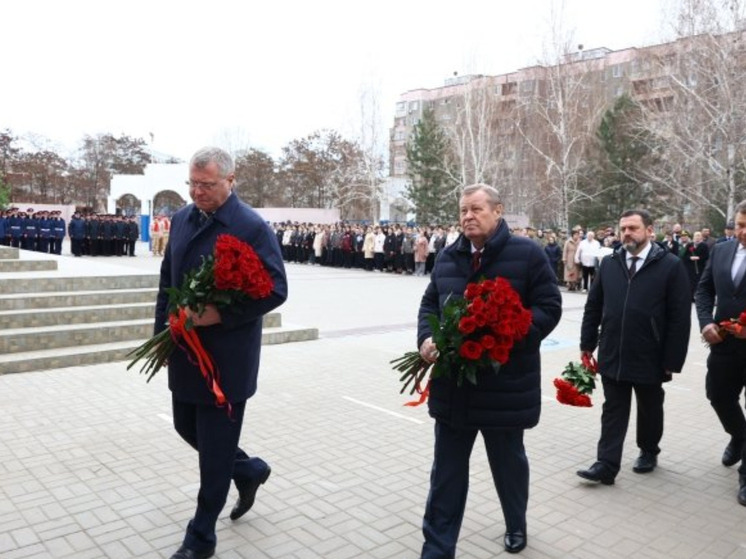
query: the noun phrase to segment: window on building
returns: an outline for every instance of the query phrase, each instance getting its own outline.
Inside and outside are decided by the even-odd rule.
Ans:
[[[513,95],[517,93],[517,82],[509,82],[501,85],[501,90],[503,96]]]
[[[406,107],[407,105],[405,101],[401,101],[396,103],[396,113],[398,114],[405,113],[406,111]]]
[[[623,72],[622,71],[622,66],[619,64],[612,66],[612,77],[614,78],[618,78],[622,77]]]
[[[419,106],[419,102],[417,101],[411,101],[409,104],[409,109],[410,111],[414,111],[418,110]]]

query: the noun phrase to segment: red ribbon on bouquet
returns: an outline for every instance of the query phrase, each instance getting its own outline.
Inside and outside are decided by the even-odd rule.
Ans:
[[[192,363],[198,366],[210,392],[214,394],[218,406],[227,406],[229,415],[231,414],[231,405],[227,400],[220,386],[218,369],[213,360],[202,344],[197,333],[194,329],[189,329],[185,326],[188,319],[185,308],[180,308],[178,315],[169,315],[169,325],[172,337],[175,343],[184,350]],[[186,348],[181,345],[181,339],[186,344]]]

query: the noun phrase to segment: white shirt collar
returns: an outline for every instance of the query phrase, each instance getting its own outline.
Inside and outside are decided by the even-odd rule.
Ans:
[[[645,261],[652,247],[652,243],[649,241],[647,245],[643,248],[641,252],[636,255],[633,255],[626,250],[626,260],[628,264],[631,263],[632,257],[636,256],[643,262]]]

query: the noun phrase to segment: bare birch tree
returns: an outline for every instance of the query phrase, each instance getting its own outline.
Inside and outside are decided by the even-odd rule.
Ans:
[[[642,62],[654,76],[634,83],[635,92],[645,112],[646,126],[664,142],[657,146],[666,165],[656,167],[649,178],[657,187],[674,193],[679,202],[675,206],[682,209],[673,218],[703,225],[711,220],[726,221],[732,214],[735,206],[745,195],[743,176],[746,159],[746,36],[743,31],[744,4],[737,0],[681,0],[674,27],[677,39],[650,51],[651,55]]]
[[[589,148],[595,141],[595,134],[600,118],[608,103],[601,81],[603,67],[600,59],[591,57],[586,59],[581,52],[570,56],[570,39],[561,40],[560,32],[555,30],[553,43],[554,55],[545,64],[532,69],[533,80],[524,80],[519,84],[517,93],[519,108],[515,126],[529,150],[525,152],[527,167],[534,169],[534,174],[523,179],[537,181],[533,218],[538,223],[550,223],[567,230],[576,215],[574,206],[592,196],[587,186],[590,179],[587,158]]]

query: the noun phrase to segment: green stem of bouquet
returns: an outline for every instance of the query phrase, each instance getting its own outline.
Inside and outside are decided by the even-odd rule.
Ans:
[[[411,385],[409,392],[411,394],[418,390],[431,367],[432,363],[425,362],[417,351],[408,352],[401,357],[390,361],[394,369],[403,373],[399,380],[404,383],[400,391],[400,395]]]
[[[149,382],[159,369],[164,366],[175,346],[171,334],[170,329],[168,327],[137,348],[128,353],[127,357],[134,357],[127,367],[127,371],[144,358],[145,360],[140,370],[140,374],[144,374],[148,375],[147,382]]]

